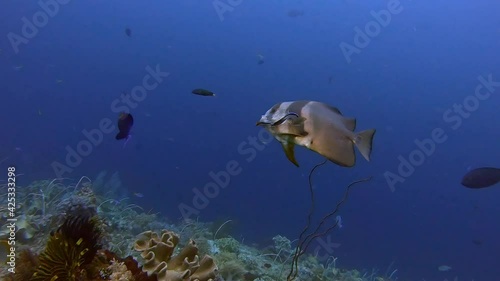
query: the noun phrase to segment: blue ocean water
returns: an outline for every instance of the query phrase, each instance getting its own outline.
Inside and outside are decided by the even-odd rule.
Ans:
[[[124,196],[141,193],[134,203],[156,211],[173,221],[187,218],[205,221],[232,220],[235,237],[264,246],[278,233],[294,240],[305,225],[310,204],[307,173],[324,158],[302,147],[295,148],[300,169],[288,162],[278,142],[269,138],[255,123],[275,103],[293,100],[316,100],[338,107],[345,116],[357,118],[357,131],[377,128],[370,163],[359,154],[354,168],[343,168],[330,163],[319,168],[313,179],[316,198],[315,222],[335,207],[349,182],[372,175],[372,181],[353,187],[346,203],[340,210],[343,226],[324,239],[341,245],[332,253],[340,266],[350,268],[397,268],[398,280],[497,280],[500,275],[499,186],[474,191],[460,186],[461,177],[470,169],[483,166],[499,167],[500,43],[500,5],[492,0],[464,1],[369,1],[347,0],[325,1],[195,1],[97,1],[42,1],[5,1],[0,12],[0,117],[2,129],[0,164],[3,169],[14,164],[22,175],[19,180],[28,183],[36,179],[95,177],[102,171],[119,172]],[[128,144],[115,140],[117,117],[122,109],[133,114],[135,123]],[[190,94],[195,87],[213,90],[215,98]],[[129,105],[121,100],[123,91],[134,99]],[[221,181],[228,169],[234,170],[227,183]],[[453,267],[449,272],[438,271],[440,265]],[[258,64],[259,55],[264,56],[264,64]],[[132,31],[130,37],[125,34],[126,27]],[[141,93],[137,87],[149,88]]]

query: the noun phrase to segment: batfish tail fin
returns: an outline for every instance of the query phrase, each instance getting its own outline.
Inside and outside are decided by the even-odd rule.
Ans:
[[[376,131],[375,129],[370,129],[358,133],[355,137],[354,142],[356,146],[359,150],[360,152],[367,161],[370,161],[370,156],[372,149],[372,145],[373,137]]]

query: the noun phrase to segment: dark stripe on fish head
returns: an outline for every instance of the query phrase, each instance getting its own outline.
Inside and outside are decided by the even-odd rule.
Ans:
[[[289,102],[287,109],[287,112],[292,112],[296,113],[300,116],[302,116],[302,111],[304,108],[310,101],[304,100],[299,100],[301,101],[297,101]]]
[[[271,127],[274,134],[287,135],[297,137],[302,137],[308,134],[304,129],[304,123],[306,120],[302,115],[302,111],[303,107],[307,104],[307,101],[290,101],[281,103],[280,107],[276,110],[275,115],[273,119],[275,125]]]
[[[272,126],[276,126],[281,124],[290,119],[293,118],[293,122],[296,123],[301,121],[299,120],[303,120],[304,119],[297,114],[298,113],[291,112],[289,113],[288,113],[280,119],[277,121],[273,123],[271,123]],[[297,119],[298,121],[296,121]]]
[[[303,105],[307,103],[306,101],[286,101],[288,102],[283,102],[272,107],[266,114],[267,117],[270,122],[270,123],[274,124],[287,117],[294,114],[298,117],[302,116],[301,115],[301,112]]]
[[[265,114],[261,116],[261,118],[257,123],[257,125],[262,125],[266,126],[274,123],[277,120],[274,120],[276,113],[281,107],[281,104],[283,103],[278,103],[274,105],[268,110],[267,110]]]

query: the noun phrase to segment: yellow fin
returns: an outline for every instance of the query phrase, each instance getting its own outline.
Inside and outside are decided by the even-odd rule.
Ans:
[[[292,162],[295,166],[299,167],[299,165],[295,158],[294,153],[294,143],[290,142],[281,142],[283,149],[288,160]]]

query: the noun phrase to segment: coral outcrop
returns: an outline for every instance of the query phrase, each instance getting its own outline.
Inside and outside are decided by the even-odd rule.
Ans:
[[[31,280],[54,280],[59,279],[71,281],[72,280],[79,280],[80,276],[84,275],[84,268],[91,263],[100,247],[98,244],[101,234],[94,220],[88,217],[75,217],[69,216],[64,223],[49,239],[45,251],[40,254],[39,260],[39,264]]]
[[[152,231],[148,231],[141,233],[134,245],[134,250],[142,252],[141,255],[145,260],[142,270],[149,275],[156,274],[158,281],[211,281],[215,279],[218,274],[218,268],[211,256],[206,255],[200,260],[198,254],[198,248],[195,241],[191,239],[177,255],[173,254],[179,243],[180,239],[178,235],[172,231],[162,230],[160,235]]]

